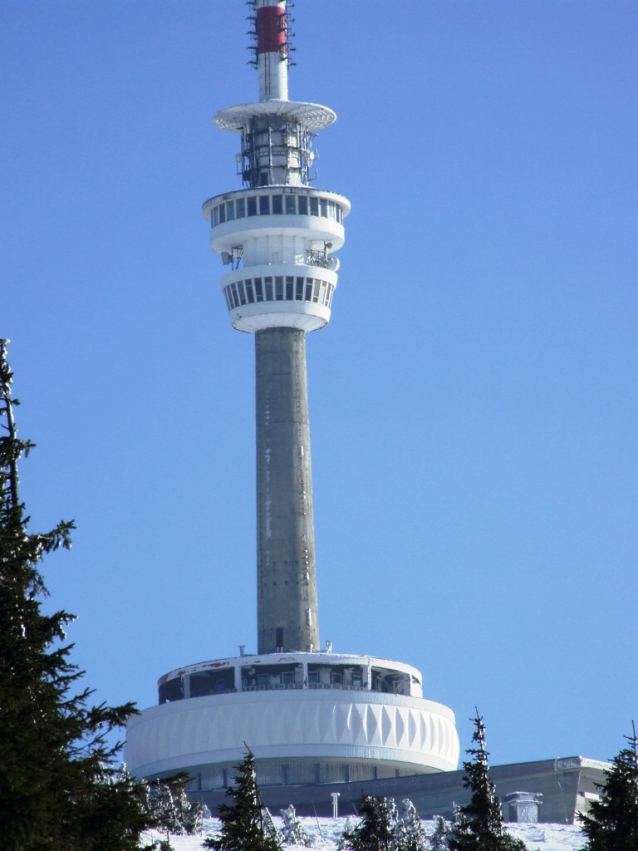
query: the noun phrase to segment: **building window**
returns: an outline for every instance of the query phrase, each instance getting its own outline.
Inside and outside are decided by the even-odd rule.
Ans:
[[[291,194],[285,196],[285,204],[286,214],[290,214],[295,215],[296,211],[295,196]]]
[[[235,216],[235,201],[229,201],[226,205],[226,210],[227,220],[230,221],[234,220]]]
[[[265,301],[273,301],[273,296],[272,277],[267,277],[264,279],[265,287]]]
[[[284,632],[283,628],[279,627],[276,630],[275,643],[277,648],[283,648],[284,644]]]
[[[245,294],[244,285],[242,281],[237,282],[237,287],[239,294],[240,301],[241,305],[246,305],[246,298]]]
[[[270,215],[270,196],[265,195],[263,196],[259,196],[259,211],[260,215]]]
[[[314,280],[313,294],[312,299],[313,303],[317,303],[319,300],[319,289],[321,285],[321,281],[317,279],[318,280]]]
[[[299,276],[296,280],[296,284],[295,299],[300,301],[303,300],[304,288],[304,279]]]
[[[275,296],[276,300],[284,300],[283,285],[283,276],[275,276]]]
[[[282,773],[282,782],[284,785],[288,785],[289,781],[289,765],[287,764],[283,764],[281,765]]]
[[[305,296],[304,300],[309,302],[311,301],[312,291],[313,279],[307,277],[306,281]]]
[[[233,308],[236,308],[239,304],[239,303],[236,286],[234,282],[231,285],[231,291],[233,306]]]
[[[286,297],[285,295],[286,300],[293,300],[294,296],[293,291],[294,281],[294,277],[287,277],[286,280]]]
[[[311,215],[315,216],[319,216],[319,203],[318,198],[314,197],[310,197],[310,207]]]
[[[254,303],[255,300],[254,296],[253,285],[252,280],[248,279],[245,283],[247,297],[248,303]]]
[[[282,196],[280,195],[273,195],[272,198],[272,214],[283,214]]]
[[[308,215],[308,198],[305,196],[300,196],[298,199],[298,209],[299,215]]]
[[[226,220],[226,209],[225,204],[221,204],[219,208],[219,218],[220,224],[225,222]]]
[[[342,209],[340,205],[336,205],[336,219],[338,223],[342,223]]]
[[[328,213],[327,208],[327,200],[322,198],[323,199],[320,199],[321,217],[327,217]]]
[[[217,226],[219,223],[219,206],[214,207],[213,216],[213,226]]]
[[[334,202],[330,201],[328,201],[328,217],[332,219],[335,219],[335,206]]]
[[[251,196],[247,198],[247,203],[248,217],[257,215],[257,200],[255,196]]]
[[[245,217],[245,199],[241,198],[236,201],[236,217],[237,219]]]
[[[261,302],[264,300],[262,282],[262,278],[255,278],[255,286],[256,298],[257,302]]]

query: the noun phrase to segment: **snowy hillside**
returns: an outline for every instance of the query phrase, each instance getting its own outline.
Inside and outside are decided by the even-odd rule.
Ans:
[[[529,851],[580,851],[585,841],[583,835],[577,826],[546,824],[507,825],[512,835],[523,840]],[[347,820],[343,818],[334,819],[326,818],[301,818],[303,826],[313,839],[313,848],[317,851],[335,851],[341,833]],[[204,834],[200,837],[170,836],[174,851],[200,851],[205,835],[213,835],[219,830],[219,822],[215,819],[210,819],[205,822]],[[424,821],[428,835],[434,828],[434,821]],[[284,846],[292,851],[308,851],[304,847]],[[152,832],[147,837],[160,838],[160,834]],[[281,827],[281,819],[274,819],[277,828]]]

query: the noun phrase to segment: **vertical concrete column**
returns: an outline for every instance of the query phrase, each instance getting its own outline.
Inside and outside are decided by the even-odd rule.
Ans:
[[[258,653],[319,650],[319,643],[310,449],[305,348],[305,333],[301,330],[281,327],[256,332],[257,523],[258,587]]]

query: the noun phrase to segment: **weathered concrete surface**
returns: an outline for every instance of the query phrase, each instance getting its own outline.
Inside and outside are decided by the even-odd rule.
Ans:
[[[256,335],[257,523],[258,579],[258,653],[319,650],[319,643],[309,426],[304,331],[292,328],[273,328],[259,331]]]

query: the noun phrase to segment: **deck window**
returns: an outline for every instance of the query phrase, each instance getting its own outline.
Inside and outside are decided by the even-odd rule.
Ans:
[[[270,196],[264,195],[259,197],[259,211],[260,215],[270,215]]]
[[[257,215],[257,200],[255,196],[248,196],[247,200],[248,217]]]
[[[256,301],[261,303],[264,299],[263,292],[262,279],[257,277],[254,282],[255,289],[256,295]]]
[[[294,295],[293,291],[294,287],[294,277],[286,277],[286,294],[285,296],[286,300],[294,300]]]
[[[290,194],[285,196],[285,204],[286,214],[290,214],[295,215],[296,213],[296,200],[294,195]]]
[[[326,218],[328,214],[327,209],[327,200],[322,198],[321,200],[320,198],[321,216]]]
[[[308,215],[308,198],[305,196],[300,196],[298,199],[298,209],[299,215]]]
[[[265,301],[273,301],[273,281],[272,277],[267,277],[264,279],[265,287]]]
[[[236,217],[237,219],[245,217],[245,198],[240,198],[242,199],[237,199],[236,204]]]
[[[251,279],[245,281],[246,292],[247,298],[248,303],[254,303],[255,300],[253,287],[253,283]]]
[[[315,216],[319,216],[319,201],[317,197],[310,197],[310,207],[311,215]]]
[[[307,278],[306,281],[305,296],[304,300],[310,302],[311,300],[312,292],[313,278]]]
[[[246,305],[246,299],[244,285],[242,281],[237,282],[237,287],[239,294],[240,301],[241,305]]]
[[[273,195],[272,198],[272,214],[283,214],[283,200],[281,195]]]
[[[219,206],[215,206],[214,208],[213,215],[213,226],[217,226],[219,223]]]
[[[219,218],[220,224],[225,222],[226,220],[226,206],[225,204],[221,204],[219,208]]]
[[[283,276],[275,276],[275,296],[276,300],[284,300],[283,285]]]
[[[231,221],[235,219],[235,201],[229,201],[226,205],[226,216],[228,221]]]
[[[303,278],[299,277],[296,280],[295,300],[301,301],[303,300],[304,282]]]

